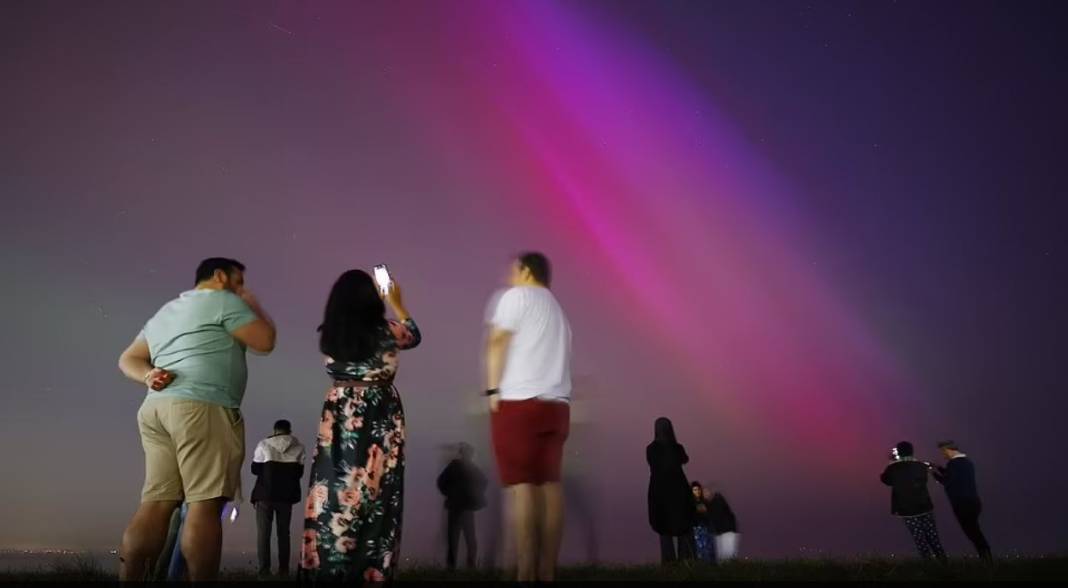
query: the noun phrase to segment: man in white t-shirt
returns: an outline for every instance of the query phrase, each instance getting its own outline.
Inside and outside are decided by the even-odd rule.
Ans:
[[[518,581],[550,581],[554,579],[563,527],[563,495],[560,482],[563,447],[569,431],[570,367],[571,333],[566,315],[549,289],[551,274],[548,258],[539,253],[524,253],[513,262],[509,288],[497,301],[490,317],[490,332],[486,348],[487,394],[490,402],[492,439],[502,483],[510,496],[513,530],[516,535]]]

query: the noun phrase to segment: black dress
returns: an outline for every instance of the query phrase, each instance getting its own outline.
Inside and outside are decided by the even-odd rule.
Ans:
[[[648,512],[650,527],[660,535],[677,537],[691,534],[696,513],[695,504],[689,483],[682,468],[688,461],[688,457],[682,445],[675,443],[671,444],[653,441],[647,448],[647,459],[651,474],[648,493]]]

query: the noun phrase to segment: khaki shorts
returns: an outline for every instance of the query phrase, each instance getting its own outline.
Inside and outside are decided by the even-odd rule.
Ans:
[[[154,398],[150,396],[143,404],[138,413],[138,424],[145,455],[145,481],[142,493],[142,502],[175,501],[196,502],[220,498],[232,499],[240,495],[240,477],[245,448],[244,422],[239,410],[191,399],[163,396]]]

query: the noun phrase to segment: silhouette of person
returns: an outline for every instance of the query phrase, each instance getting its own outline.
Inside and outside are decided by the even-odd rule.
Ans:
[[[474,451],[468,443],[460,443],[457,455],[443,470],[437,480],[437,487],[445,497],[445,508],[447,512],[447,564],[449,569],[455,569],[458,551],[460,536],[463,535],[466,551],[466,565],[470,568],[475,567],[477,558],[477,542],[474,512],[486,506],[485,494],[487,483],[486,477],[472,460]]]
[[[648,495],[648,510],[650,527],[660,536],[662,564],[681,559],[693,559],[695,554],[693,531],[696,509],[690,485],[682,466],[690,461],[683,446],[677,442],[671,421],[663,417],[656,419],[654,428],[655,440],[647,446],[647,461],[650,467],[650,479]]]

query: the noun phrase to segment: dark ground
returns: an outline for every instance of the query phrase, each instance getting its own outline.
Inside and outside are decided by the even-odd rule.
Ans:
[[[620,566],[568,567],[561,570],[560,581],[815,581],[888,581],[895,582],[950,581],[984,582],[989,581],[1068,581],[1068,556],[1043,557],[1002,559],[988,566],[974,559],[955,559],[947,566],[928,564],[909,559],[859,559],[772,561],[741,561],[717,567],[705,564],[677,565],[665,568],[654,566]],[[96,560],[85,558],[34,571],[0,572],[1,582],[112,581],[116,578],[111,570],[105,571]],[[399,580],[418,582],[460,581],[465,582],[489,582],[508,579],[507,572],[484,570],[450,572],[439,567],[408,566],[402,569]],[[224,572],[222,579],[233,581],[256,580],[254,571],[230,569]]]

